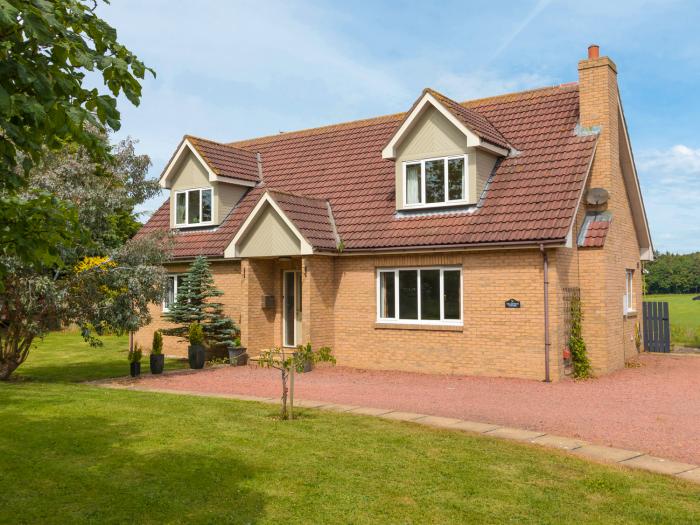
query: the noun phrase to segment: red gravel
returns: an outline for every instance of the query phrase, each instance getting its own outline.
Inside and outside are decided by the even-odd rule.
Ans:
[[[515,379],[431,375],[389,371],[372,371],[343,368],[320,368],[309,374],[297,376],[295,394],[296,398],[408,411],[513,426],[583,439],[593,443],[637,450],[666,458],[700,464],[700,356],[667,356],[645,354],[641,356],[641,367],[625,369],[598,379],[583,382],[563,381],[551,384]],[[227,367],[189,374],[145,377],[139,381],[141,386],[215,393],[243,394],[268,397],[280,395],[279,372],[255,367]]]

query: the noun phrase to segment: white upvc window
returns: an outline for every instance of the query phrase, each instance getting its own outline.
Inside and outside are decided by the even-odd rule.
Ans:
[[[213,197],[211,188],[199,188],[175,192],[175,226],[198,226],[209,225],[213,223],[212,217],[213,213],[212,207]]]
[[[458,267],[418,267],[414,268],[377,269],[377,323],[449,325],[462,325],[462,270]]]
[[[633,313],[635,312],[634,291],[634,269],[627,269],[625,273],[625,284],[624,307],[624,314]]]
[[[425,208],[449,205],[466,204],[468,200],[467,195],[467,177],[468,155],[464,155],[432,158],[415,161],[404,161],[403,166],[403,205],[407,208]]]
[[[178,289],[181,287],[185,277],[185,274],[171,274],[166,277],[166,287],[163,302],[163,312],[167,312],[177,299]]]

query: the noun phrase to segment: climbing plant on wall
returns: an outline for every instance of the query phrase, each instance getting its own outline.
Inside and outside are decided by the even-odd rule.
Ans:
[[[571,327],[568,345],[570,350],[573,368],[573,374],[575,378],[580,379],[588,378],[592,376],[592,368],[587,353],[586,345],[582,335],[582,317],[581,301],[578,296],[572,296],[570,304],[570,311]]]

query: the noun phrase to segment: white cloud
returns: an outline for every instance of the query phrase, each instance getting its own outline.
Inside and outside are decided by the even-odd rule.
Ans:
[[[492,55],[492,60],[497,57],[510,46],[510,45],[531,23],[553,0],[538,0],[534,6],[517,26],[508,34],[500,45]]]
[[[636,159],[652,231],[657,249],[664,251],[669,249],[686,252],[700,250],[700,222],[697,217],[700,200],[700,148],[693,148],[683,144],[678,144],[666,149],[653,149],[640,152]]]
[[[492,96],[534,88],[549,86],[557,83],[553,78],[534,73],[514,75],[507,78],[487,70],[477,70],[464,75],[460,75],[453,73],[445,73],[436,80],[436,89],[444,92],[444,94],[460,101]]]
[[[357,56],[354,47],[333,31],[333,13],[301,2],[252,1],[224,2],[209,1],[191,2],[154,1],[115,3],[105,11],[105,16],[126,33],[124,40],[137,42],[145,59],[157,64],[162,81],[183,86],[197,84],[198,91],[209,92],[244,85],[248,91],[257,90],[274,91],[280,96],[298,92],[301,86],[308,96],[310,90],[337,97],[349,104],[370,95],[379,97],[399,94],[403,87],[382,65]]]
[[[637,161],[639,170],[652,171],[666,175],[670,175],[672,180],[677,177],[687,179],[697,178],[700,173],[700,149],[694,149],[682,144],[677,144],[665,150],[649,150],[642,152]]]
[[[120,104],[123,125],[118,138],[128,134],[140,140],[138,151],[149,154],[153,161],[151,176],[158,175],[182,136],[187,133],[224,141],[309,127],[405,110],[425,86],[431,86],[458,100],[484,97],[556,83],[555,79],[532,73],[496,72],[470,60],[467,64],[459,54],[445,58],[443,50],[437,57],[428,47],[415,53],[396,53],[390,57],[374,43],[367,44],[361,35],[346,31],[343,17],[352,17],[352,10],[303,2],[253,1],[223,2],[211,0],[192,2],[122,0],[100,8],[102,17],[119,29],[119,39],[157,72],[157,79],[146,78],[142,102],[136,109],[125,101]],[[144,209],[153,210],[162,200],[158,198],[144,205]],[[529,20],[541,10],[537,6]],[[508,37],[513,39],[524,26]]]

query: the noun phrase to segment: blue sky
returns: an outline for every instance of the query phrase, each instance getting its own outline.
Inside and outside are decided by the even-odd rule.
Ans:
[[[698,89],[700,82],[700,1],[620,1],[414,2],[224,1],[112,0],[113,4],[99,8],[102,16],[118,29],[120,40],[157,71],[157,78],[145,81],[143,101],[137,109],[122,101],[123,126],[117,137],[130,135],[140,141],[139,152],[152,156],[151,176],[157,177],[184,133],[226,141],[405,111],[425,86],[434,87],[457,101],[577,80],[577,61],[585,56],[588,43],[595,43],[617,63],[621,93],[656,249],[685,252],[700,250],[700,149]],[[163,197],[147,203],[145,210],[154,211]]]

